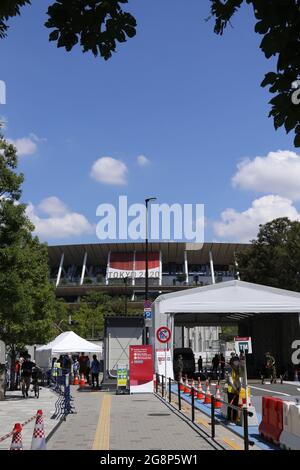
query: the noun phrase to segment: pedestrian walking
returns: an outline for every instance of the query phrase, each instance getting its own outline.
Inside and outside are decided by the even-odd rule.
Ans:
[[[30,385],[32,374],[32,370],[35,365],[31,360],[31,356],[27,355],[21,367],[21,382],[22,394],[24,398],[28,397],[28,393]]]
[[[100,363],[98,360],[96,355],[94,353],[93,358],[93,360],[91,364],[91,377],[92,387],[95,388],[95,381],[96,383],[96,387],[99,388],[99,379],[100,367]]]

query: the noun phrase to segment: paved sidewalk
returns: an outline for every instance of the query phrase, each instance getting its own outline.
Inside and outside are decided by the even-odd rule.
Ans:
[[[212,446],[183,420],[175,414],[163,403],[156,396],[149,394],[140,394],[142,395],[112,396],[110,431],[110,450],[131,450],[135,449],[142,450],[213,450]]]
[[[46,437],[58,423],[59,420],[51,419],[55,409],[55,403],[57,399],[57,395],[47,388],[41,388],[39,399],[34,398],[32,394],[27,399],[23,399],[20,391],[7,392],[7,396],[5,401],[0,401],[0,437],[12,431],[14,424],[18,422],[23,423],[34,415],[35,415],[38,409],[42,409],[44,417],[44,422]],[[31,446],[31,442],[35,421],[35,419],[23,427],[22,433],[23,445],[24,450],[29,450]],[[0,443],[0,450],[9,450],[12,438],[10,437]]]
[[[89,450],[93,449],[104,450],[164,450],[168,449],[197,450],[212,450],[211,445],[186,423],[170,410],[157,398],[152,394],[130,395],[116,395],[112,393],[87,390],[81,393],[73,386],[72,393],[77,414],[68,416],[66,421],[62,423],[48,442],[47,450]]]
[[[98,391],[92,391],[88,388],[83,391],[78,391],[78,387],[72,386],[71,389],[71,394],[74,399],[73,405],[74,405],[76,413],[67,416],[66,420],[59,427],[48,442],[47,449],[50,450],[91,450],[93,445],[103,397],[105,393]]]

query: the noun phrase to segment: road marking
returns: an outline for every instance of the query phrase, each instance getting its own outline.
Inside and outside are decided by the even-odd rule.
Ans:
[[[111,395],[105,393],[102,400],[101,412],[100,413],[96,431],[94,440],[92,450],[109,450],[110,425],[110,417],[111,399]]]
[[[285,396],[290,396],[292,395],[281,392],[276,391],[263,388],[254,386],[252,385],[250,385],[250,389],[251,388],[264,391],[267,392],[273,393]]]
[[[200,418],[199,420],[198,418],[197,422],[196,420],[197,424],[202,424],[204,426],[208,428],[210,427],[207,421],[204,420]]]
[[[234,449],[235,450],[243,450],[242,447],[241,447],[238,445],[232,440],[227,438],[223,438],[223,442]]]

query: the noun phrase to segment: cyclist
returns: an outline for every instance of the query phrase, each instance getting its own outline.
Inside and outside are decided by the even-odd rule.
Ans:
[[[27,355],[21,367],[21,372],[22,394],[24,398],[28,397],[28,393],[30,385],[32,375],[32,371],[34,366],[34,364],[31,360],[31,356]]]

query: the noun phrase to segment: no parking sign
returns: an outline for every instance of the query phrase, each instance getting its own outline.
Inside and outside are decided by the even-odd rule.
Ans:
[[[165,344],[169,342],[171,338],[171,332],[169,328],[165,326],[163,326],[159,328],[156,333],[156,336],[159,342]]]

